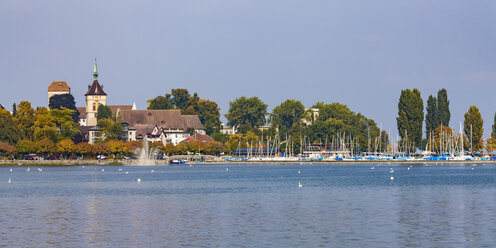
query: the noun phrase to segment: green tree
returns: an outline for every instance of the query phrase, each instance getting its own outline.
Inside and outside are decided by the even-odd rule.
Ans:
[[[280,135],[289,134],[294,134],[298,127],[302,128],[302,120],[304,116],[305,112],[305,108],[301,102],[293,99],[288,99],[279,105],[274,108],[271,115],[272,125],[278,129]]]
[[[18,153],[22,155],[26,155],[31,153],[35,153],[38,151],[34,142],[29,140],[19,140],[16,145],[16,149]]]
[[[442,125],[449,126],[450,118],[451,116],[449,108],[449,102],[447,94],[447,90],[443,88],[444,89],[442,89],[438,91],[437,99],[437,103],[438,111],[437,109],[438,121],[438,125]]]
[[[97,121],[97,126],[100,131],[99,132],[99,137],[101,137],[101,141],[106,142],[112,140],[119,140],[121,139],[122,125],[114,120],[110,119],[101,119]]]
[[[210,136],[216,141],[223,143],[227,142],[229,140],[229,136],[228,134],[224,134],[219,132],[220,133],[215,133]]]
[[[22,101],[18,104],[17,109],[17,113],[15,119],[18,125],[22,130],[22,131],[24,138],[29,139],[33,139],[33,128],[35,120],[35,110],[31,107],[31,103],[27,101]]]
[[[171,90],[171,94],[166,94],[166,98],[170,99],[171,103],[175,106],[175,108],[181,109],[185,109],[191,104],[190,99],[190,95],[187,89],[183,89],[177,88],[179,89],[173,89]]]
[[[6,142],[10,144],[16,144],[18,140],[22,139],[22,131],[18,126],[14,119],[8,111],[2,108],[1,110],[0,108],[0,142]]]
[[[483,133],[483,120],[481,114],[476,106],[471,106],[468,111],[464,116],[465,117],[464,122],[464,134],[468,137],[470,142],[473,147],[473,151],[478,151],[482,149],[483,143],[482,139]]]
[[[72,110],[71,115],[74,122],[78,123],[79,121],[79,114],[80,114],[76,107],[76,104],[74,98],[71,94],[62,94],[58,95],[55,95],[49,98],[49,108],[52,109],[59,109],[61,110],[63,108],[67,109]]]
[[[228,112],[225,116],[228,121],[228,125],[236,128],[239,132],[244,133],[250,130],[263,126],[266,122],[265,116],[267,115],[267,108],[268,106],[264,103],[257,97],[247,98],[243,96],[229,103],[230,106]]]
[[[148,102],[148,106],[147,108],[148,110],[165,109],[173,109],[174,107],[174,106],[168,98],[163,96],[157,96],[156,98],[150,99],[146,102]]]
[[[217,104],[216,102],[211,101],[204,99],[199,99],[197,103],[198,103],[198,116],[206,131],[207,135],[210,135],[214,133],[219,132],[221,124],[220,119],[220,109]]]
[[[112,113],[111,108],[105,105],[101,104],[98,106],[97,113],[97,120],[106,119],[111,119],[112,117]]]
[[[39,109],[35,114],[35,120],[33,128],[34,130],[34,139],[37,140],[49,139],[55,142],[66,139],[72,139],[76,133],[80,133],[77,129],[77,123],[74,122],[72,118],[73,111],[69,109],[63,107],[60,109],[54,109],[48,110],[44,108]]]
[[[210,155],[213,155],[218,156],[225,151],[224,145],[220,142],[215,141],[211,141],[207,143],[205,147],[205,152]]]
[[[492,126],[492,130],[491,137],[496,138],[496,112],[494,116],[494,121]]]
[[[420,91],[417,89],[409,90],[411,89],[406,89],[401,91],[401,93],[398,104],[398,108],[397,127],[400,135],[402,139],[406,139],[416,147],[420,147],[422,136],[422,126],[424,117],[423,106],[423,102]]]
[[[425,118],[426,128],[426,137],[428,138],[431,133],[439,126],[439,123],[437,111],[438,110],[437,103],[437,99],[431,95],[430,95],[427,101],[427,104],[426,109],[427,113]]]

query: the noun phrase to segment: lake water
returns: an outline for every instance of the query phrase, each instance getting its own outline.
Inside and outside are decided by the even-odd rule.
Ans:
[[[180,246],[203,247],[446,247],[496,247],[496,165],[455,164],[424,166],[388,165],[315,164],[295,165],[209,165],[134,167],[126,166],[44,167],[41,172],[34,167],[27,173],[27,167],[0,167],[0,246],[41,247],[175,247]]]

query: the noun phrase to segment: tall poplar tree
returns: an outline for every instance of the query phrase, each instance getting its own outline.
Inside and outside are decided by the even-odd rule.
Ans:
[[[464,131],[465,135],[469,138],[470,143],[473,147],[473,151],[477,151],[482,149],[483,122],[479,109],[475,106],[471,106],[468,111],[464,116],[465,117],[464,124]]]
[[[424,118],[424,109],[423,102],[420,91],[417,89],[409,90],[411,89],[406,89],[401,91],[401,93],[398,104],[398,108],[397,127],[400,135],[402,139],[408,137],[408,141],[412,143],[417,147],[419,147],[421,142],[422,136],[422,126]]]
[[[494,122],[492,126],[492,131],[491,136],[492,138],[496,138],[496,114],[495,112],[494,121]]]
[[[447,90],[443,88],[444,89],[442,89],[438,91],[437,99],[437,103],[438,111],[437,109],[438,120],[438,124],[436,127],[440,125],[449,126],[450,118],[451,116],[449,108],[449,102],[447,94]]]
[[[437,110],[438,110],[437,105],[437,99],[431,95],[430,95],[427,101],[426,111],[427,111],[425,118],[426,128],[426,138],[429,138],[429,136],[439,125]]]

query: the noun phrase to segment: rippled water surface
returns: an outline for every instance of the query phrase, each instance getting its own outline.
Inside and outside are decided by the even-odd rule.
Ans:
[[[398,247],[496,247],[496,166],[491,164],[482,165],[458,164],[425,166],[416,164],[409,169],[409,165],[334,165],[272,165],[210,165],[142,167],[112,166],[45,167],[40,171],[33,167],[26,171],[27,167],[0,167],[0,246],[43,247],[167,247],[173,246],[216,247]]]

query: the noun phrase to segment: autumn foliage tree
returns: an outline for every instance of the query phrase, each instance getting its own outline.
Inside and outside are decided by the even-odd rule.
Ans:
[[[75,149],[75,145],[73,141],[68,139],[67,139],[59,141],[56,145],[58,153],[64,156],[63,157],[65,158],[70,158],[73,153],[74,153]]]
[[[16,148],[9,144],[5,142],[0,142],[0,156],[3,157],[9,157],[15,154],[16,152]]]

